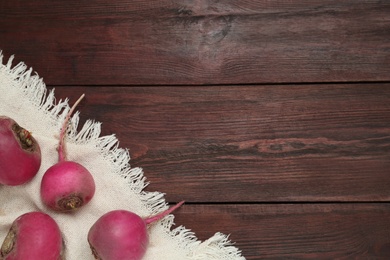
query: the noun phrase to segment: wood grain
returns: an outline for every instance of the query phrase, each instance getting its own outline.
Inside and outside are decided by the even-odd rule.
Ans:
[[[38,72],[50,89],[54,87],[57,99],[69,97],[72,104],[83,92],[87,96],[80,105],[81,125],[87,118],[102,122],[102,135],[115,134],[124,148],[130,148],[132,167],[142,167],[150,184],[145,190],[165,192],[167,201],[174,202],[184,199],[187,203],[175,213],[175,222],[192,230],[202,241],[217,232],[231,234],[230,238],[242,251],[246,259],[390,259],[390,203],[390,20],[390,2],[371,0],[224,1],[154,0],[26,1],[0,1],[0,47],[6,59],[12,54]]]
[[[89,118],[103,122],[103,134],[116,134],[122,147],[129,148],[132,158],[131,163],[133,167],[142,167],[151,184],[148,189],[166,192],[168,200],[177,201],[183,199],[190,202],[272,202],[295,201],[299,202],[314,201],[388,201],[390,197],[390,180],[388,170],[390,166],[390,84],[385,84],[340,85],[250,86],[188,87],[59,87],[55,89],[57,97],[70,97],[74,102],[81,93],[86,93],[86,99],[80,107],[82,122]]]
[[[17,54],[17,59],[25,61],[43,76],[47,84],[64,85],[114,85],[231,84],[301,82],[335,82],[390,81],[390,40],[390,1],[361,0],[272,1],[222,1],[208,0],[198,1],[176,0],[131,1],[121,0],[109,2],[102,0],[80,1],[45,1],[0,1],[0,48],[4,49],[7,55]]]
[[[177,226],[182,225],[189,227],[202,239],[207,239],[216,232],[223,232],[227,234],[231,234],[230,238],[241,250],[246,259],[390,259],[390,227],[388,223],[390,216],[390,204],[347,204],[278,204],[256,205],[185,205],[175,213],[175,222]]]

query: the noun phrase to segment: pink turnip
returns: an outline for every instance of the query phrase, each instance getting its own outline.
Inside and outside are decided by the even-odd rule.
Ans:
[[[59,162],[49,168],[44,175],[41,182],[41,196],[42,200],[48,207],[57,211],[63,212],[75,210],[88,203],[92,198],[95,192],[95,182],[90,172],[85,167],[78,163],[73,161],[67,161],[64,145],[65,134],[70,116],[77,105],[84,96],[83,94],[70,110],[65,119],[61,131],[59,144],[58,148]]]
[[[39,145],[30,132],[20,126],[11,118],[4,116],[0,116],[0,184],[14,186],[23,184],[31,180],[37,173],[41,164],[41,153]]]
[[[99,218],[90,229],[88,235],[88,239],[92,252],[96,259],[103,260],[141,260],[145,253],[149,242],[149,237],[147,231],[147,225],[159,220],[169,214],[182,205],[185,202],[184,201],[157,215],[144,219],[132,212],[124,210],[116,210],[108,212]]]
[[[0,259],[5,260],[40,260],[44,259],[47,260],[58,260],[63,259],[63,249],[64,249],[62,237],[60,230],[56,222],[47,214],[40,212],[29,212],[18,217],[13,223],[7,235],[2,244],[1,249]]]

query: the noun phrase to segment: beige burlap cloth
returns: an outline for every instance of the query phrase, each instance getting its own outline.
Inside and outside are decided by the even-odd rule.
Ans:
[[[56,150],[58,143],[58,136],[65,116],[69,109],[68,100],[55,100],[54,90],[48,91],[42,79],[23,63],[12,64],[13,56],[6,62],[0,50],[0,115],[5,115],[11,117],[22,126],[32,132],[40,145],[42,153],[42,162],[40,170],[32,181],[22,186],[0,186],[0,245],[4,239],[13,221],[21,214],[32,211],[44,211],[53,217],[59,225],[62,231],[66,245],[66,260],[94,260],[87,241],[87,233],[92,224],[103,214],[113,209],[124,209],[132,211],[143,217],[149,216],[168,208],[163,195],[158,192],[148,192],[142,191],[146,184],[144,175],[141,168],[131,168],[129,162],[130,158],[127,150],[119,147],[118,142],[115,136],[100,136],[100,122],[87,121],[79,131],[75,130],[77,128],[79,116],[76,112],[71,120],[72,128],[66,139],[68,160],[73,160],[82,164],[93,174],[96,184],[96,191],[95,196],[91,202],[79,211],[68,214],[54,212],[45,208],[41,201],[39,191],[41,178],[46,169],[57,162],[58,157]],[[175,216],[169,215],[157,223],[153,224],[149,227],[150,243],[144,260],[158,260],[211,259],[232,260],[245,259],[237,248],[230,243],[226,235],[218,233],[206,241],[199,241],[191,231],[182,226],[176,227],[173,221]]]

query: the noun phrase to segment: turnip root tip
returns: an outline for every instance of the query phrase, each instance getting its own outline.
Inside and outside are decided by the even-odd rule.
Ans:
[[[150,224],[157,221],[161,219],[167,215],[168,215],[174,211],[182,205],[186,201],[182,201],[180,202],[166,210],[154,216],[149,217],[144,220],[146,224]]]
[[[80,97],[74,104],[70,110],[67,114],[62,127],[61,130],[59,140],[60,138],[58,149],[59,161],[65,161],[66,159],[66,155],[64,145],[65,145],[64,140],[66,131],[70,117],[79,103],[80,103],[83,98],[84,98],[85,94],[82,94]]]

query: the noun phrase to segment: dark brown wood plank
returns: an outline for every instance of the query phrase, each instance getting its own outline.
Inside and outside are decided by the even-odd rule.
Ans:
[[[390,218],[390,204],[296,204],[256,205],[185,205],[175,213],[175,223],[192,229],[202,240],[211,236],[216,232],[222,232],[226,234],[231,234],[230,238],[241,250],[246,259],[390,259],[390,226],[388,222]]]
[[[354,84],[350,85],[302,85],[191,87],[56,87],[57,98],[70,97],[73,103],[81,93],[86,93],[86,98],[80,106],[82,122],[89,118],[103,122],[103,134],[115,133],[120,141],[120,146],[130,149],[132,166],[143,168],[148,179],[151,183],[147,190],[156,190],[166,193],[169,200],[176,201],[183,199],[190,202],[239,202],[322,201],[389,201],[390,194],[390,84]]]
[[[18,60],[25,61],[42,75],[48,84],[66,85],[187,84],[228,84],[282,82],[390,81],[390,1],[359,0],[265,1],[187,1],[183,0],[167,1],[121,0],[108,2],[102,0],[80,1],[45,1],[0,1],[0,46],[8,55],[16,54]]]

